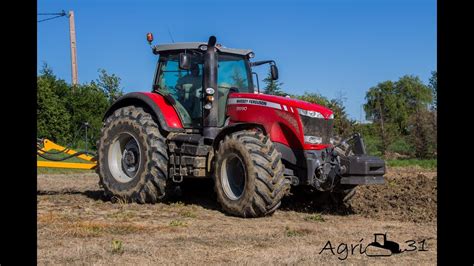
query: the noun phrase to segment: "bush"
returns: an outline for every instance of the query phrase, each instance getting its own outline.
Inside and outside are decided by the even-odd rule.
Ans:
[[[426,169],[436,169],[437,167],[437,159],[417,159],[411,158],[413,159],[403,159],[391,160],[387,160],[387,165],[390,167],[398,167],[417,166]]]
[[[420,158],[424,159],[436,157],[437,147],[437,134],[436,113],[425,109],[421,109],[416,112],[410,116],[408,131],[409,129],[409,142],[413,145],[415,152],[416,158]]]
[[[362,137],[366,146],[366,151],[369,155],[376,156],[382,156],[381,148],[380,147],[382,146],[382,142],[380,138],[376,136],[371,135],[367,135]]]
[[[79,134],[79,138],[76,138],[74,145],[77,146],[79,140],[84,144],[85,131],[83,126],[84,122],[88,122],[90,127],[88,130],[88,147],[95,147],[95,145],[100,133],[100,129],[102,125],[102,118],[109,106],[109,103],[107,97],[104,92],[99,89],[97,85],[93,83],[77,86],[74,90],[69,93],[67,107],[71,115],[71,121],[70,121],[73,132]],[[84,146],[80,147],[84,149]]]
[[[50,68],[45,63],[37,79],[37,90],[38,94],[37,103],[37,136],[40,138],[47,138],[62,145],[81,149],[85,148],[85,138],[84,122],[89,123],[87,148],[94,151],[96,142],[98,138],[102,124],[102,117],[115,98],[123,94],[119,86],[120,78],[114,75],[108,75],[105,70],[101,70],[99,78],[96,82],[85,83],[73,87],[55,76]]]
[[[45,66],[40,77],[37,78],[38,89],[37,92],[37,136],[40,138],[50,138],[52,141],[65,143],[70,140],[71,136],[70,118],[70,114],[64,105],[64,100],[55,93],[65,85],[60,82],[56,82],[56,77],[53,75],[51,70]]]
[[[397,137],[388,147],[388,151],[396,153],[403,155],[409,156],[413,156],[414,154],[414,149],[412,145],[406,141],[406,139],[400,136],[401,137]]]

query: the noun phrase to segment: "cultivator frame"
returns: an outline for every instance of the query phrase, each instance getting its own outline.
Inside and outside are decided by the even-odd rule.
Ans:
[[[37,161],[37,167],[50,168],[59,168],[78,169],[91,170],[97,168],[97,162],[95,157],[90,156],[88,152],[78,152],[72,149],[59,145],[48,139],[39,139],[37,143],[37,155],[47,160],[48,161]],[[82,163],[64,162],[64,158],[58,159],[53,158],[48,156],[52,155],[52,154],[56,155],[61,154],[65,154],[69,155],[65,159],[75,157],[91,162],[89,163]]]

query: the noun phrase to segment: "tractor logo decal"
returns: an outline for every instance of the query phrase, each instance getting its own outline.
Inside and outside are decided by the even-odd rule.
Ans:
[[[281,105],[273,102],[268,101],[251,99],[245,98],[232,98],[228,100],[228,105],[243,104],[251,105],[255,105],[273,108],[275,109],[282,110],[282,109]]]

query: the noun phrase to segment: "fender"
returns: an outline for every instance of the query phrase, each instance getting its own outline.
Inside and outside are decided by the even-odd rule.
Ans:
[[[266,134],[266,130],[265,129],[262,125],[253,123],[232,123],[234,124],[230,124],[219,131],[213,142],[213,146],[215,150],[217,150],[219,143],[225,136],[237,131],[249,129],[257,129],[261,130],[264,134]]]
[[[279,142],[274,142],[276,150],[280,152],[282,156],[282,159],[293,165],[306,168],[306,162],[304,153],[301,145],[299,148],[301,149],[293,149],[286,145]],[[219,143],[225,136],[237,131],[249,129],[256,129],[261,130],[263,134],[267,135],[267,131],[263,125],[255,123],[237,123],[239,122],[230,124],[221,130],[216,137],[213,143],[214,150],[217,150]]]
[[[185,132],[180,119],[175,108],[171,104],[166,101],[162,95],[156,93],[144,92],[133,92],[124,95],[118,99],[112,104],[104,115],[103,120],[104,120],[116,110],[122,107],[132,105],[136,106],[141,107],[149,111],[157,120],[160,126],[164,131],[171,132]]]

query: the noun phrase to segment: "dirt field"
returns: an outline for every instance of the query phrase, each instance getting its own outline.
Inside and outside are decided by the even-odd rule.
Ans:
[[[436,172],[412,168],[389,169],[386,185],[359,187],[350,207],[337,207],[319,202],[313,197],[298,193],[286,199],[279,210],[271,218],[245,219],[227,216],[221,212],[214,198],[211,183],[205,181],[189,183],[182,188],[183,195],[170,202],[150,205],[112,203],[103,197],[98,184],[98,176],[94,174],[38,175],[38,264],[49,264],[178,264],[338,264],[342,262],[350,264],[436,264],[437,181]],[[413,249],[411,239],[418,250],[384,257],[370,257],[360,251],[374,240],[374,233],[387,233],[387,240],[398,242],[401,249]],[[333,248],[334,255],[329,248],[328,241]]]

